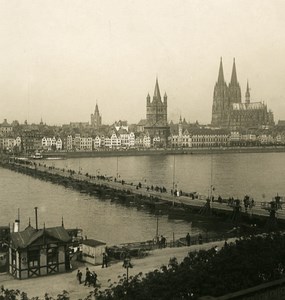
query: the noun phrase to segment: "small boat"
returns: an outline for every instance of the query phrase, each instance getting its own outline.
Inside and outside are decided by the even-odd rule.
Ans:
[[[31,155],[31,158],[34,159],[43,159],[43,155],[41,153],[37,152],[35,154]]]

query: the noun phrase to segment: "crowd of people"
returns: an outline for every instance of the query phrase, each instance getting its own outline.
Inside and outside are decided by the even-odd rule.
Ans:
[[[85,276],[84,282],[82,278],[83,275],[81,271],[82,270],[78,270],[77,274],[76,276],[79,283],[80,284],[84,283],[84,287],[85,286],[91,287],[90,286],[96,287],[97,281],[97,275],[95,271],[93,271],[91,272],[87,266]]]
[[[91,272],[87,266],[86,269],[84,282],[82,277],[83,275],[81,271],[82,270],[78,270],[76,276],[79,283],[80,284],[84,283],[84,287],[85,286],[91,287],[90,286],[96,287],[96,285],[98,281],[96,272],[94,271]],[[103,253],[102,264],[102,268],[106,267],[107,269],[108,265],[108,255],[105,253]]]

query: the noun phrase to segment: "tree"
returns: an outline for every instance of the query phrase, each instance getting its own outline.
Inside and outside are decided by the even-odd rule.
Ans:
[[[241,239],[224,247],[219,252],[214,248],[207,251],[191,252],[179,265],[173,257],[168,266],[164,266],[160,269],[153,272],[148,273],[144,276],[140,274],[131,278],[127,286],[124,278],[115,285],[112,283],[106,291],[95,291],[96,299],[102,300],[119,299],[125,299],[123,295],[128,295],[129,299],[137,300],[148,299],[196,299],[201,296],[209,295],[214,296],[218,296],[244,289],[269,281],[279,279],[283,275],[285,268],[285,236],[277,233],[264,236],[255,236]]]

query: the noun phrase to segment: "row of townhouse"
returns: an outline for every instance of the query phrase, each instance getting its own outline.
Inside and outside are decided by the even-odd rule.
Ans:
[[[113,133],[109,136],[102,135],[98,135],[94,138],[81,136],[77,133],[75,136],[69,135],[63,138],[59,137],[44,137],[30,132],[26,134],[16,137],[10,137],[4,136],[0,137],[0,150],[11,151],[23,151],[27,153],[31,153],[39,150],[50,151],[60,150],[75,151],[90,151],[102,148],[113,149],[144,148],[150,148],[160,144],[160,137],[153,137],[152,139],[148,133],[141,133],[137,136],[132,132],[128,134],[119,134]],[[228,146],[269,145],[285,145],[285,132],[274,134],[262,132],[258,134],[248,133],[242,133],[235,131],[228,133],[222,131],[206,130],[202,130],[189,133],[186,129],[183,133],[170,135],[168,141],[170,147],[179,148],[223,147]]]
[[[186,129],[184,132],[176,135],[174,134],[169,137],[169,146],[174,147],[192,148],[211,147],[216,147],[235,146],[237,145],[241,146],[258,145],[285,145],[285,133],[278,133],[273,135],[272,133],[261,133],[255,134],[247,132],[246,133],[242,133],[238,131],[227,132],[221,130],[217,131],[211,130],[201,130],[194,132],[190,134]]]
[[[42,141],[42,150],[48,150],[46,151],[57,150],[62,150],[63,148],[63,143],[60,137],[56,138],[57,137],[43,137],[41,141]]]
[[[168,141],[170,146],[174,148],[178,147],[187,148],[191,148],[212,147],[223,147],[228,145],[228,139],[229,135],[225,131],[219,130],[221,131],[214,131],[209,129],[207,130],[197,130],[189,133],[187,129],[185,131],[179,130],[179,134],[173,134],[169,137]]]
[[[1,150],[10,151],[14,150],[21,151],[21,137],[19,137],[19,136],[15,138],[13,137],[5,137],[5,136],[0,138],[0,148]]]
[[[131,133],[127,134],[126,133],[117,135],[116,133],[113,133],[109,136],[101,135],[97,135],[94,139],[91,137],[82,137],[77,133],[74,137],[70,135],[66,138],[66,151],[76,150],[80,150],[91,151],[94,149],[105,148],[115,149],[120,148],[131,148],[135,146],[135,135],[132,131]]]
[[[239,145],[245,146],[248,145],[285,145],[285,132],[279,133],[262,132],[258,133],[252,133],[248,132],[242,133],[237,131],[233,131],[229,134],[228,139],[228,143],[230,146]]]

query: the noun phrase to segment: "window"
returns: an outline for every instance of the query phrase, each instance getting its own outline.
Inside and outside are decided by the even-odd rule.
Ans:
[[[47,251],[47,264],[56,264],[58,261],[58,249],[56,248],[49,248]]]
[[[39,250],[29,250],[28,253],[28,263],[29,267],[35,267],[39,266],[40,253]]]
[[[16,263],[16,252],[13,248],[12,250],[12,264],[15,265]]]

